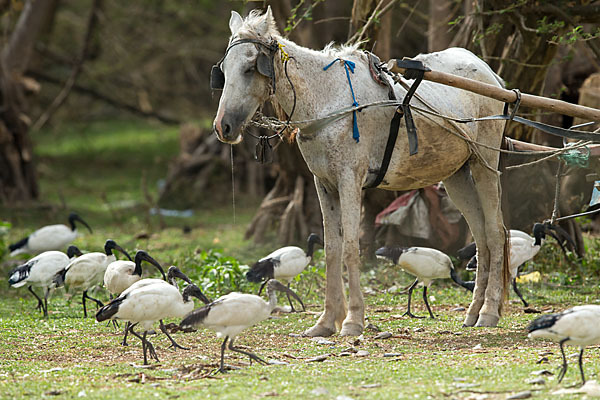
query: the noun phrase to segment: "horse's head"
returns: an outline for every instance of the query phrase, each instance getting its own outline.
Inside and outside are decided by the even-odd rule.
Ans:
[[[266,101],[275,87],[275,75],[273,58],[277,50],[277,45],[272,36],[277,33],[270,6],[264,14],[254,11],[244,20],[237,12],[233,11],[229,22],[229,26],[232,34],[228,47],[222,60],[214,67],[211,73],[211,86],[216,89],[223,88],[216,117],[213,124],[214,131],[220,141],[232,144],[238,144],[243,139],[242,134],[243,127],[252,117],[260,105]]]

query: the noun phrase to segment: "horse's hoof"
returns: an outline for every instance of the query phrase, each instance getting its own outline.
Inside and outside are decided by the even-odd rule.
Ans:
[[[479,315],[476,313],[473,314],[467,313],[463,325],[465,327],[474,327],[477,322]]]
[[[358,336],[362,334],[364,329],[363,325],[351,322],[347,322],[342,325],[342,328],[340,332],[340,336]]]
[[[499,317],[498,315],[490,314],[485,314],[481,313],[479,317],[476,324],[474,325],[477,327],[496,327],[499,321]]]
[[[318,324],[317,324],[303,332],[303,336],[314,337],[327,337],[332,335],[336,332],[335,328],[331,328]]]

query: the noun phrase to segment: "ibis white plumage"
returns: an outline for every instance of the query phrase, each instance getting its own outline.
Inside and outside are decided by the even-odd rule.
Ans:
[[[134,261],[122,260],[118,260],[110,263],[106,269],[104,276],[104,285],[111,295],[119,295],[134,284],[142,279],[142,262],[147,261],[158,269],[166,282],[167,278],[161,265],[145,251],[140,250],[136,253]],[[124,331],[124,335],[122,345],[127,347],[127,338],[130,324],[127,323]]]
[[[275,279],[281,281],[287,282],[289,288],[289,281],[301,273],[311,262],[314,251],[314,244],[324,245],[322,239],[317,235],[313,233],[307,238],[307,251],[295,246],[287,246],[274,251],[254,264],[246,274],[248,281],[257,283],[264,280],[258,294],[260,295],[264,286],[269,279]],[[292,311],[295,311],[290,298],[288,293],[288,299]],[[300,303],[305,311],[304,303],[298,298]]]
[[[122,260],[118,260],[111,263],[107,266],[104,276],[104,285],[109,292],[114,295],[118,295],[127,289],[134,283],[142,279],[142,262],[146,261],[155,266],[161,273],[165,281],[167,280],[164,271],[159,263],[146,252],[142,250],[140,250],[136,253],[134,261]]]
[[[68,218],[70,226],[60,224],[44,226],[17,242],[9,245],[10,255],[14,256],[22,253],[37,254],[47,251],[56,250],[62,250],[78,236],[77,228],[74,222],[80,222],[88,228],[92,232],[90,226],[80,217],[75,213],[71,213]]]
[[[144,364],[147,364],[147,353],[157,361],[159,361],[153,346],[146,338],[148,332],[156,321],[160,321],[160,328],[171,341],[173,347],[184,348],[177,344],[167,332],[162,320],[166,318],[182,318],[194,309],[194,303],[192,297],[196,297],[205,303],[209,303],[208,299],[202,294],[201,290],[175,267],[170,267],[169,272],[169,279],[173,282],[175,276],[184,278],[190,283],[181,294],[175,284],[156,279],[146,279],[138,281],[97,312],[95,319],[99,322],[111,319],[118,319],[130,322],[129,331],[142,341]],[[142,336],[134,331],[134,327],[139,325],[143,330]]]
[[[81,255],[73,260],[62,270],[56,274],[54,281],[57,287],[65,285],[71,290],[83,290],[82,299],[84,317],[87,317],[86,299],[90,299],[101,307],[104,305],[100,300],[93,298],[88,295],[88,291],[94,287],[103,283],[106,270],[109,264],[116,261],[116,257],[112,250],[117,250],[123,254],[130,260],[132,259],[127,252],[112,239],[108,239],[105,243],[104,248],[104,252],[93,252]]]
[[[427,290],[433,280],[451,278],[454,282],[472,292],[474,287],[474,282],[470,281],[466,282],[461,279],[456,272],[449,256],[438,250],[430,248],[420,247],[412,247],[408,248],[398,247],[382,247],[376,251],[377,258],[385,258],[400,266],[406,272],[416,277],[415,281],[410,286],[408,292],[408,304],[407,311],[403,314],[415,318],[424,318],[415,316],[411,311],[411,300],[412,292],[418,283],[422,282],[424,286],[423,291],[423,299],[431,318],[435,318],[428,303],[427,296]]]
[[[289,294],[299,300],[298,296],[291,290],[276,280],[272,279],[267,282],[267,290],[268,302],[256,295],[233,292],[219,298],[213,302],[199,309],[195,310],[185,317],[180,324],[181,329],[201,325],[215,331],[218,338],[225,337],[221,347],[221,354],[219,372],[225,372],[224,361],[224,353],[229,339],[228,349],[243,354],[260,363],[268,364],[255,354],[241,349],[234,346],[234,340],[243,330],[268,318],[277,304],[276,291],[281,291]]]
[[[68,256],[64,253],[59,251],[46,251],[29,260],[25,263],[12,270],[9,274],[9,285],[16,288],[28,285],[28,289],[35,297],[38,301],[38,307],[43,313],[46,318],[48,315],[48,297],[52,288],[54,287],[53,279],[57,273],[66,267],[70,261]],[[32,287],[41,287],[44,292],[44,301],[35,293]]]
[[[527,328],[529,333],[529,338],[543,338],[558,341],[561,351],[563,362],[561,370],[558,377],[558,382],[561,382],[567,370],[567,362],[563,346],[567,344],[580,346],[580,349],[578,361],[583,383],[585,383],[585,378],[582,358],[585,347],[591,345],[600,344],[600,305],[584,305],[582,306],[576,306],[560,313],[543,315],[532,321]]]

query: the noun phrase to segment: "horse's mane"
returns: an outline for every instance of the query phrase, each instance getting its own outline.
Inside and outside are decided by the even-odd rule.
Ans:
[[[259,9],[253,9],[246,18],[243,19],[243,24],[239,29],[235,36],[242,38],[248,38],[262,40],[266,38],[283,39],[278,30],[275,20],[270,18]],[[325,54],[332,57],[346,57],[358,53],[361,42],[351,45],[337,45],[332,42],[325,46],[323,50],[314,50],[306,48],[306,50]],[[265,24],[267,29],[265,34],[258,33],[264,30]]]

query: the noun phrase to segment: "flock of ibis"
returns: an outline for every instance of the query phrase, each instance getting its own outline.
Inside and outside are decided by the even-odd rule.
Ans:
[[[48,298],[53,290],[64,286],[82,294],[83,316],[87,317],[86,301],[90,300],[97,304],[96,321],[111,321],[116,325],[118,320],[126,323],[122,345],[127,345],[127,335],[131,334],[141,340],[144,364],[151,358],[158,361],[156,350],[148,338],[156,322],[170,341],[172,349],[187,349],[174,341],[162,320],[170,318],[181,319],[180,328],[205,327],[216,332],[218,338],[223,338],[218,371],[225,372],[224,355],[226,349],[246,355],[254,362],[267,363],[257,355],[234,345],[236,337],[244,330],[268,318],[277,307],[277,291],[285,293],[289,302],[291,311],[295,312],[292,297],[306,310],[301,298],[290,288],[289,282],[303,271],[311,262],[316,243],[324,247],[322,239],[316,234],[309,235],[306,251],[293,245],[281,248],[254,263],[246,274],[248,281],[262,284],[257,295],[233,292],[212,301],[177,266],[170,266],[166,275],[160,263],[143,250],[137,250],[133,260],[127,251],[111,239],[106,240],[103,252],[89,252],[84,254],[75,246],[69,245],[78,235],[76,222],[82,223],[91,232],[90,226],[75,213],[70,213],[69,226],[60,224],[43,227],[8,247],[12,256],[23,253],[35,256],[9,272],[9,285],[15,288],[26,287],[37,300],[37,308],[48,317]],[[562,381],[567,369],[567,361],[564,351],[564,344],[580,346],[579,365],[582,381],[585,382],[582,357],[585,346],[600,344],[600,305],[576,306],[556,314],[547,314],[533,320],[527,327],[530,338],[545,338],[559,342],[563,361],[558,381]],[[422,247],[382,247],[376,251],[376,257],[390,261],[416,279],[408,288],[407,317],[419,318],[411,312],[412,292],[420,282],[423,286],[423,298],[430,317],[435,318],[428,301],[427,291],[434,279],[451,279],[466,290],[474,291],[475,281],[463,281],[455,269],[450,257],[439,250]],[[518,289],[516,282],[519,268],[538,253],[547,234],[560,241],[553,231],[561,233],[559,227],[545,223],[533,225],[533,236],[517,230],[510,230],[510,272],[514,290],[527,308],[527,303]],[[458,251],[458,259],[469,260],[468,266],[476,265],[477,246],[473,243]],[[102,285],[110,293],[110,301],[105,305],[101,300],[91,297],[87,292]],[[144,261],[153,266],[162,274],[162,279],[142,278],[142,265]],[[265,285],[268,302],[260,296]],[[196,309],[193,298],[197,299],[204,305]],[[188,284],[180,291],[178,279]],[[35,292],[34,287],[42,288],[42,298]],[[117,252],[127,259],[118,260]],[[67,254],[62,252],[68,246]]]

